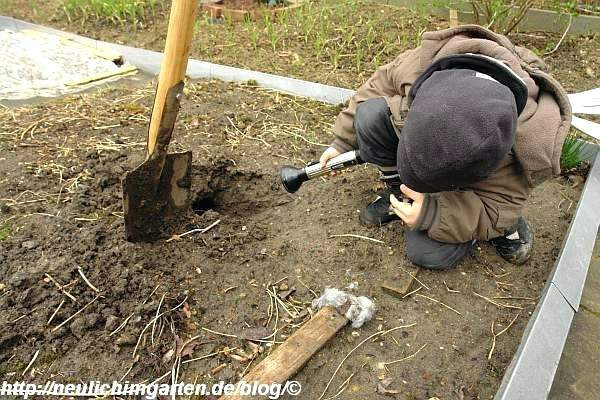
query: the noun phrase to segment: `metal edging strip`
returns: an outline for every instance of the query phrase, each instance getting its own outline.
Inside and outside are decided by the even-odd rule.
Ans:
[[[528,323],[519,346],[504,376],[494,400],[527,400],[546,399],[551,389],[553,381],[574,316],[577,311],[584,286],[600,222],[600,208],[598,204],[600,197],[600,158],[597,153],[574,216],[566,236],[559,256],[536,308]]]

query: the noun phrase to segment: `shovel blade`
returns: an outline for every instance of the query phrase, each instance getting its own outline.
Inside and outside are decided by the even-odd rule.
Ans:
[[[190,207],[191,174],[192,152],[187,152],[167,154],[162,163],[160,159],[149,159],[133,170],[127,173],[122,180],[125,227],[127,240],[133,242],[150,242],[155,241],[170,234],[170,227],[174,226],[178,220],[188,212]]]

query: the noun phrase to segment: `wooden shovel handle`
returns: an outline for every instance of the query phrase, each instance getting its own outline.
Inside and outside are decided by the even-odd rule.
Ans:
[[[188,61],[197,9],[197,0],[173,0],[171,3],[171,8],[167,36],[152,113],[147,141],[147,155],[149,157],[154,152],[163,115],[163,111],[169,89],[184,79]]]

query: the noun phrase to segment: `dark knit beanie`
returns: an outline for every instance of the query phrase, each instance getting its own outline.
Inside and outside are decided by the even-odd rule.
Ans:
[[[517,109],[515,97],[509,88],[486,75],[469,69],[449,69],[435,72],[420,84],[416,92],[399,138],[397,153],[397,167],[401,181],[414,190],[425,193],[455,190],[485,179],[493,172],[510,150],[514,142],[517,123]]]

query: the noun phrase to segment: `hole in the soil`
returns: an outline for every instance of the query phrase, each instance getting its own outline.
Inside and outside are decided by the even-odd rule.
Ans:
[[[196,198],[192,200],[191,207],[196,214],[201,215],[205,212],[211,209],[215,209],[217,206],[215,198],[216,198],[216,192],[208,192],[206,193],[198,194]]]

